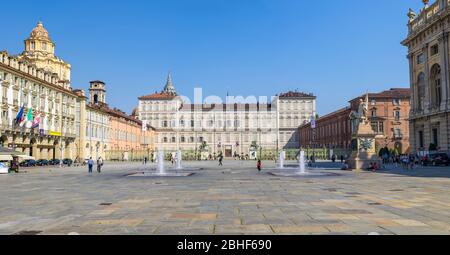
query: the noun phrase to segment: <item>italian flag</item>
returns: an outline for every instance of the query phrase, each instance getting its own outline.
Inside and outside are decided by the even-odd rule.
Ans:
[[[24,123],[26,127],[27,128],[31,128],[33,120],[32,112],[33,112],[32,108],[30,107],[28,111],[27,115],[24,121],[26,123]],[[22,125],[23,127],[23,124]]]

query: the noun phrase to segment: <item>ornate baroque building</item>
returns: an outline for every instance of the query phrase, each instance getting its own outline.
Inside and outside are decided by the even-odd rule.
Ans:
[[[183,102],[176,92],[171,76],[169,75],[165,88],[162,92],[140,97],[137,112],[139,119],[155,128],[156,135],[155,142],[156,148],[171,152],[180,149],[185,152],[189,151],[194,152],[201,150],[207,154],[216,155],[221,153],[226,157],[231,157],[235,155],[251,155],[252,150],[267,154],[276,155],[277,150],[298,148],[298,126],[308,121],[316,113],[315,96],[297,92],[290,92],[274,97],[271,103],[202,104],[192,104]],[[259,150],[254,150],[254,144],[258,146]],[[207,145],[207,148],[200,148],[201,145]]]
[[[135,117],[130,116],[119,110],[109,108],[106,102],[106,84],[100,81],[94,81],[90,83],[89,95],[89,102],[83,90],[72,90],[70,80],[71,65],[55,56],[55,45],[43,25],[40,21],[25,41],[25,50],[19,56],[11,56],[5,51],[0,51],[0,115],[0,146],[13,148],[37,159],[60,159],[67,158],[76,159],[97,158],[125,160],[141,159],[149,155],[153,147],[153,129],[144,124]],[[15,119],[22,105],[25,107],[25,116],[32,108],[32,120],[36,118],[39,113],[41,114],[40,126],[33,128],[17,125]]]
[[[78,96],[70,88],[70,65],[55,56],[55,46],[46,30],[40,22],[32,31],[29,38],[25,40],[25,51],[17,56],[11,56],[5,51],[0,52],[0,81],[1,117],[0,142],[2,146],[13,148],[36,158],[43,158],[47,159],[73,157],[75,152],[74,143],[76,137],[75,114],[75,107]],[[29,108],[33,109],[34,118],[39,111],[41,114],[41,123],[39,127],[34,129],[16,125],[15,120],[17,113],[22,106],[26,108],[25,115]]]
[[[423,0],[425,6],[417,14],[411,9],[408,14],[409,19],[408,26],[408,37],[401,43],[408,48],[408,53],[412,98],[410,121],[410,141],[412,151],[416,151],[434,149],[450,152],[450,95],[450,67],[449,58],[450,46],[449,42],[450,20],[450,8],[448,0],[437,0],[430,6],[428,0]]]

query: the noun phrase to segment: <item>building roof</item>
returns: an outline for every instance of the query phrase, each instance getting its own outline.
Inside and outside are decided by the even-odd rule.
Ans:
[[[277,96],[280,98],[317,98],[311,93],[307,93],[295,91],[287,91],[289,92],[282,93]]]
[[[332,118],[339,115],[344,114],[346,114],[347,116],[346,112],[348,112],[348,113],[348,117],[351,111],[351,108],[349,107],[345,107],[343,108],[342,108],[333,112],[327,114],[323,116],[316,119],[316,123],[319,123],[327,119]],[[309,122],[300,126],[300,128],[302,128],[310,126],[311,123]],[[350,118],[349,119],[350,121]]]
[[[203,112],[218,111],[224,112],[229,111],[260,111],[264,110],[267,111],[271,111],[273,105],[269,104],[202,104],[183,104],[181,108],[180,109],[181,112],[193,112],[198,110],[202,110]]]
[[[163,92],[157,93],[156,91],[156,93],[144,96],[137,98],[140,100],[172,100],[176,98],[177,96]]]
[[[48,32],[44,27],[42,22],[39,21],[36,27],[31,31],[29,39],[35,39],[51,41],[51,39]]]
[[[411,92],[410,88],[391,88],[393,89],[383,91],[379,93],[369,93],[369,97],[370,99],[379,98],[383,98],[402,99],[409,99],[411,96]],[[367,94],[365,94],[351,100],[349,101],[351,102],[355,102],[353,101],[358,100],[361,98],[365,98]]]

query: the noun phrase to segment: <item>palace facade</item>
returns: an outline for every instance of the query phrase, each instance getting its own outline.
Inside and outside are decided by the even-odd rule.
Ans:
[[[25,51],[17,56],[10,55],[5,51],[0,52],[0,82],[1,114],[0,145],[23,152],[32,157],[48,159],[59,158],[72,158],[75,154],[74,142],[76,138],[75,111],[77,96],[70,88],[70,65],[55,56],[55,46],[46,30],[40,22],[25,41]],[[33,118],[36,117],[37,112],[41,113],[41,123],[38,129],[27,126],[20,127],[15,120],[17,114],[22,106],[24,106],[26,115],[29,109],[33,108]]]
[[[71,65],[55,56],[55,45],[43,25],[40,21],[25,41],[25,49],[19,56],[11,56],[5,51],[0,51],[0,96],[1,100],[0,141],[0,146],[12,148],[36,159],[79,159],[96,158],[123,160],[136,160],[148,157],[153,150],[153,129],[136,118],[116,109],[111,109],[106,103],[106,85],[101,81],[94,81],[90,82],[89,99],[82,90],[71,88]],[[31,119],[35,121],[40,114],[41,120],[38,126],[18,125],[16,121],[16,117],[23,106],[25,117],[31,108]]]
[[[450,46],[449,42],[450,20],[450,8],[448,0],[437,0],[430,6],[428,0],[423,0],[425,5],[417,15],[411,8],[408,14],[409,19],[408,26],[408,37],[401,43],[408,48],[408,55],[412,101],[410,119],[410,142],[412,151],[419,151],[438,150],[450,152],[450,65],[449,58]]]
[[[207,155],[217,155],[221,153],[226,157],[232,157],[236,155],[249,155],[255,157],[257,153],[276,155],[277,151],[283,149],[298,149],[298,126],[310,120],[312,116],[316,114],[316,97],[312,95],[298,92],[290,92],[277,96],[269,103],[248,103],[218,104],[188,103],[183,101],[177,94],[170,74],[165,87],[161,92],[140,97],[136,114],[140,120],[155,128],[155,148],[169,152],[173,152],[179,149],[185,152],[190,151],[196,153],[201,152]]]

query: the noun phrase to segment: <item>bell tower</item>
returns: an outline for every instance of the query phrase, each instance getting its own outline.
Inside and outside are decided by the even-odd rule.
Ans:
[[[108,105],[106,103],[106,86],[104,82],[100,81],[91,81],[90,84],[89,93],[90,91],[90,104],[95,105],[104,106]]]

